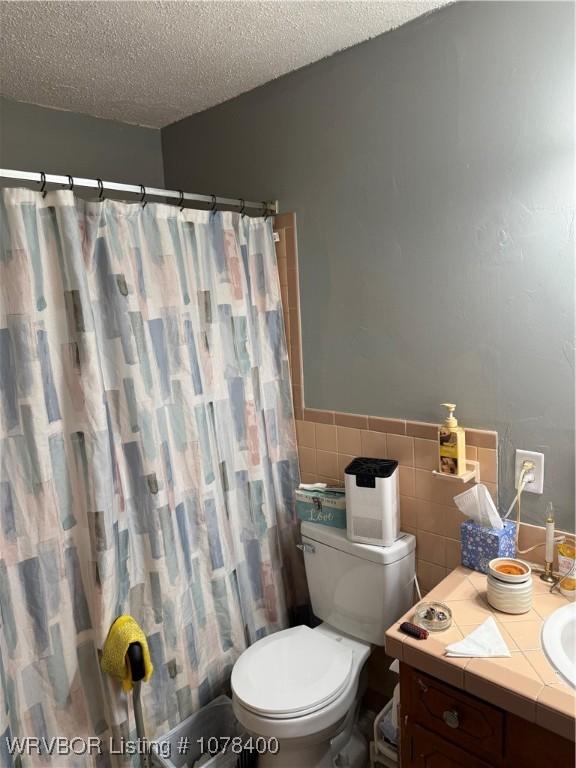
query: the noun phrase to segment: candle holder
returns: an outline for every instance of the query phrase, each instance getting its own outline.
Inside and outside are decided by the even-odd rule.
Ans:
[[[550,583],[555,583],[556,580],[553,574],[554,544],[555,523],[554,516],[554,509],[552,503],[548,502],[546,509],[546,517],[545,524],[546,528],[545,547],[545,568],[544,573],[540,576],[541,580]]]
[[[540,575],[540,579],[545,582],[553,584],[557,582],[557,578],[553,574],[553,562],[545,562],[545,568],[544,572]]]

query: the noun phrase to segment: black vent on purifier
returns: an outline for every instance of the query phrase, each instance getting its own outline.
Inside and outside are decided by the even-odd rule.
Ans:
[[[376,488],[376,478],[387,478],[391,476],[398,466],[398,461],[394,460],[363,457],[357,457],[345,469],[346,474],[356,476],[356,487]]]

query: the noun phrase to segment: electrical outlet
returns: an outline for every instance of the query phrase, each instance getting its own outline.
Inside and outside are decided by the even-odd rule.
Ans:
[[[533,461],[534,467],[531,471],[534,476],[533,481],[527,483],[524,487],[524,492],[530,493],[543,494],[544,466],[544,454],[542,453],[525,450],[517,450],[515,456],[515,488],[518,489],[519,485],[519,480],[522,467],[524,461]]]

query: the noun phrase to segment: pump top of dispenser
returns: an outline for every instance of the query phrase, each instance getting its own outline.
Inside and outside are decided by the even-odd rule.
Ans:
[[[444,422],[444,426],[451,428],[458,426],[458,422],[454,415],[455,407],[456,409],[456,404],[448,403],[443,403],[442,406],[448,409],[448,414]]]

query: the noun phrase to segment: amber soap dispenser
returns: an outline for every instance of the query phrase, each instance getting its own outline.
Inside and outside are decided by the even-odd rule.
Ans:
[[[458,426],[458,422],[454,415],[456,405],[451,403],[444,403],[443,406],[448,410],[448,414],[445,419],[444,423],[440,426],[438,435],[439,449],[439,472],[449,475],[462,476],[467,472],[466,457],[465,434],[464,428]]]

